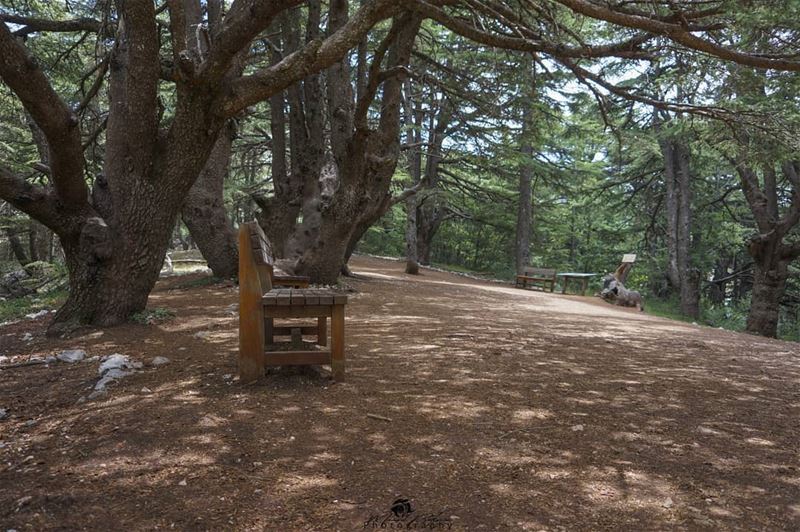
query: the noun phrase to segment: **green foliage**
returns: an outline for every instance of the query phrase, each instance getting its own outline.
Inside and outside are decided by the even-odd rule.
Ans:
[[[130,322],[148,325],[165,322],[170,320],[175,317],[175,314],[171,311],[167,309],[159,307],[150,309],[134,314],[130,317]]]
[[[7,321],[17,320],[22,318],[27,314],[34,313],[44,309],[50,310],[55,309],[62,305],[66,299],[68,294],[67,290],[63,288],[53,290],[39,294],[34,294],[24,297],[8,299],[4,301],[0,301],[0,323]]]

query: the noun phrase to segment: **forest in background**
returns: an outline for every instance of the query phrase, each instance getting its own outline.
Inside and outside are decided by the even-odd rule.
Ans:
[[[798,177],[798,7],[793,3],[657,2],[631,7],[624,2],[340,2],[238,3],[190,1],[132,2],[121,10],[112,2],[3,1],[0,133],[1,260],[4,271],[26,270],[23,294],[35,286],[46,301],[59,273],[72,289],[55,323],[114,324],[143,309],[166,251],[198,247],[216,275],[228,278],[236,273],[235,224],[257,218],[288,267],[321,283],[333,283],[353,251],[407,257],[410,272],[419,264],[441,265],[511,279],[523,264],[602,273],[614,270],[623,252],[639,255],[627,285],[644,292],[648,310],[722,327],[799,340],[800,181]],[[36,57],[37,68],[27,68],[23,47]],[[133,280],[120,297],[119,278]]]

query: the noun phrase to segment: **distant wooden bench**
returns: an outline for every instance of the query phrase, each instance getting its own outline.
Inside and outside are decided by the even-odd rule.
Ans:
[[[528,284],[534,285],[541,284],[544,291],[549,283],[549,290],[553,293],[556,279],[556,269],[542,268],[524,267],[522,273],[516,276],[516,286],[522,288],[526,288]]]
[[[274,259],[271,246],[257,222],[243,223],[239,231],[239,370],[241,382],[250,382],[263,376],[265,366],[330,364],[335,381],[343,381],[345,371],[344,340],[344,311],[348,297],[330,290],[295,288],[298,284],[308,286],[308,279],[300,277],[275,277],[273,270]],[[331,319],[331,345],[329,350],[300,350],[280,351],[271,349],[275,336],[290,335],[294,332],[316,335],[318,346],[327,346],[327,318]],[[275,318],[318,318],[315,326],[274,326]],[[292,288],[276,288],[278,281]]]

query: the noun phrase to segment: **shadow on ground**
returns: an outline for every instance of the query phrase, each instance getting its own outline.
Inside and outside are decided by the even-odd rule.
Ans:
[[[224,285],[184,288],[172,279],[151,296],[151,306],[171,309],[177,317],[158,326],[131,325],[54,342],[43,338],[43,322],[24,322],[0,330],[4,351],[45,355],[76,346],[98,355],[121,352],[145,362],[157,355],[170,357],[171,365],[146,369],[114,386],[106,399],[80,402],[97,378],[97,364],[36,366],[0,372],[0,405],[12,415],[0,424],[0,523],[7,529],[107,529],[114,524],[133,529],[361,529],[371,516],[385,517],[395,498],[410,498],[414,516],[437,516],[436,525],[475,529],[720,528],[797,529],[800,525],[800,490],[798,414],[800,407],[800,361],[797,344],[767,340],[650,317],[584,298],[518,290],[429,271],[417,279],[402,274],[401,263],[359,257],[353,266],[364,278],[349,282],[357,291],[347,309],[347,383],[333,385],[323,376],[280,372],[251,387],[234,381],[237,342],[234,287]],[[35,335],[31,344],[18,340],[26,331]]]

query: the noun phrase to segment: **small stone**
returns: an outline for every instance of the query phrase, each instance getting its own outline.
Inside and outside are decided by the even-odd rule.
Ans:
[[[7,409],[3,408],[0,408],[0,420],[2,420],[8,417],[9,414],[8,413]]]
[[[259,461],[255,461],[254,463],[253,461],[253,466],[254,466],[258,467],[263,465],[263,463]]]
[[[99,360],[101,358],[97,355],[84,359],[88,362],[94,362]]]
[[[152,390],[146,387],[144,387],[141,389],[141,393],[147,394],[151,394],[152,392]]]
[[[60,361],[68,363],[74,363],[78,362],[82,360],[86,357],[86,351],[78,349],[72,350],[64,350],[55,357]]]
[[[584,427],[582,424],[578,424],[571,427],[571,430],[576,432],[585,430],[584,429]]]
[[[667,498],[662,504],[663,507],[665,508],[669,508],[673,507],[674,503],[672,499],[671,498]]]
[[[223,377],[224,380],[232,380],[234,376],[232,375],[234,374],[224,374]]]
[[[180,486],[187,486],[187,481],[184,479],[177,484]]]
[[[50,311],[44,309],[37,312],[29,314],[26,314],[25,317],[29,319],[37,319],[44,316],[49,315]]]
[[[254,492],[254,494],[261,494],[263,493],[263,489],[255,489]]]
[[[10,360],[11,359],[7,356],[0,356],[0,365],[3,364],[8,363]]]
[[[171,362],[169,358],[161,356],[157,356],[152,359],[151,364],[153,366],[159,366],[163,365],[168,364]]]
[[[28,342],[32,341],[33,337],[33,335],[29,332],[27,332],[22,336],[22,340]]]
[[[57,358],[53,356],[48,356],[44,358],[45,363],[49,364],[57,362]]]

